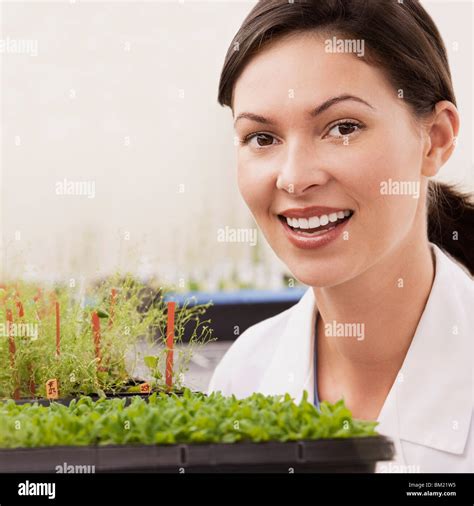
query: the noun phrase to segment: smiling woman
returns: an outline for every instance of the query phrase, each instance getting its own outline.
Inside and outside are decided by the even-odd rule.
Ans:
[[[307,389],[316,403],[344,398],[355,417],[379,421],[379,432],[394,438],[397,450],[397,469],[415,468],[420,472],[473,471],[472,381],[474,320],[466,305],[474,298],[473,273],[474,208],[471,197],[450,186],[431,181],[454,151],[460,123],[444,44],[433,21],[417,1],[312,0],[263,0],[250,12],[232,42],[224,62],[219,89],[219,102],[232,110],[237,138],[238,184],[243,197],[272,249],[301,282],[310,286],[298,305],[247,330],[232,346],[215,371],[209,389],[243,397],[255,391],[273,394],[288,392],[298,399]],[[328,41],[351,40],[339,47],[364,48],[360,51],[328,50]],[[335,328],[359,328],[357,336],[331,332]]]

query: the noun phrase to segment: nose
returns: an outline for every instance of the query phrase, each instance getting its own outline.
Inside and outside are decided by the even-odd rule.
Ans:
[[[283,159],[279,169],[276,184],[277,188],[285,191],[296,196],[300,195],[312,188],[326,184],[331,178],[330,174],[323,165],[323,161],[319,159],[314,146],[311,142],[305,141],[295,141],[287,144],[287,149],[282,152]]]

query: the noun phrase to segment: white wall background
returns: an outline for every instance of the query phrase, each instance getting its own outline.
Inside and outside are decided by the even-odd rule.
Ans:
[[[5,2],[1,4],[1,39],[25,39],[37,41],[37,56],[4,51],[1,55],[1,168],[0,172],[2,245],[0,278],[19,276],[46,279],[88,277],[118,269],[133,270],[145,276],[154,273],[173,282],[194,275],[209,279],[211,284],[237,267],[243,280],[255,280],[260,286],[277,287],[282,266],[259,236],[259,251],[247,244],[221,243],[215,239],[218,227],[255,227],[254,221],[237,191],[231,112],[217,105],[217,86],[221,66],[230,41],[254,2],[250,1],[188,1],[156,2]],[[474,188],[472,147],[473,31],[472,2],[423,1],[437,23],[447,46],[463,123],[457,151],[444,169],[440,179],[463,182],[467,188]],[[56,182],[65,180],[95,182],[95,198],[56,195]],[[251,259],[261,255],[264,267],[254,267]]]

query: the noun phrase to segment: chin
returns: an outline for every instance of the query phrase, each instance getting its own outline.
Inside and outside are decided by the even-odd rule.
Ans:
[[[343,282],[344,278],[339,271],[334,273],[332,269],[328,271],[327,269],[323,270],[313,268],[303,269],[299,266],[292,270],[291,271],[297,280],[305,285],[317,288],[322,288],[335,286]]]
[[[305,285],[318,288],[331,287],[341,284],[353,278],[356,273],[354,268],[355,263],[350,261],[348,256],[346,255],[337,259],[335,257],[323,258],[303,258],[299,256],[300,255],[288,257],[288,251],[284,258],[280,258],[292,274],[297,280]]]

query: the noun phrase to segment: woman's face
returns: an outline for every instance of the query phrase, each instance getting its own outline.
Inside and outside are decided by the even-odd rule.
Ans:
[[[282,38],[268,46],[250,61],[236,82],[233,99],[233,109],[238,146],[238,182],[241,193],[271,247],[299,280],[308,285],[318,287],[334,286],[351,279],[366,271],[401,244],[423,234],[423,210],[426,185],[422,183],[423,140],[407,106],[378,69],[365,63],[354,54],[325,52],[324,36],[306,33]]]

